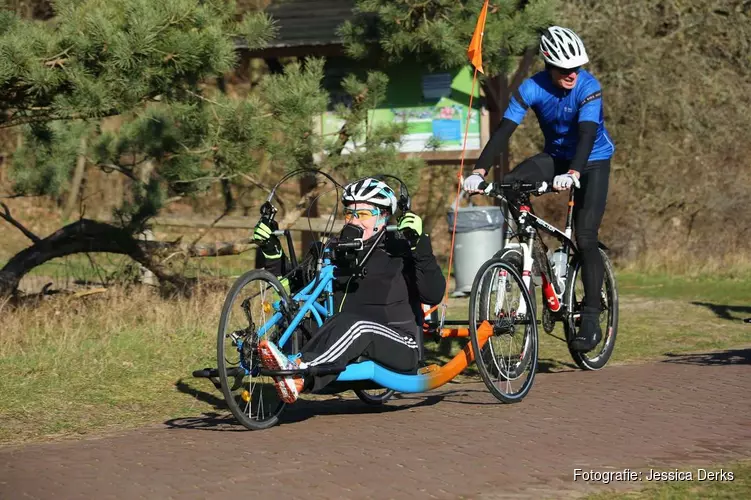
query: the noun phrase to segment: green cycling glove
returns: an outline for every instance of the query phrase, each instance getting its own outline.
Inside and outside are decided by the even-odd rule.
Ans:
[[[423,226],[422,219],[412,212],[408,212],[398,221],[398,230],[401,231],[409,243],[412,250],[416,250],[415,249],[423,232]]]

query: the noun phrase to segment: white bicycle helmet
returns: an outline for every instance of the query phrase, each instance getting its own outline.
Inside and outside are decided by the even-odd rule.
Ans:
[[[546,63],[560,68],[569,69],[581,66],[589,62],[583,42],[572,30],[557,26],[552,26],[545,31],[542,35],[540,45],[540,50]]]
[[[389,209],[392,214],[397,210],[397,198],[395,193],[387,184],[380,180],[372,178],[367,178],[347,185],[342,196],[342,204],[349,204],[359,202],[366,202],[371,204]]]

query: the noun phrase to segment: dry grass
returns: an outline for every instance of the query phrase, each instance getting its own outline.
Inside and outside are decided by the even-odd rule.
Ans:
[[[714,253],[708,249],[702,256],[684,246],[675,245],[677,248],[659,248],[649,249],[631,261],[624,262],[621,267],[625,271],[643,274],[669,274],[692,278],[711,276],[718,278],[741,278],[748,279],[751,275],[751,255],[744,249],[725,248],[722,253]]]
[[[164,301],[146,288],[124,291],[109,290],[106,294],[80,299],[57,299],[48,301],[37,308],[24,307],[13,311],[5,311],[0,339],[0,422],[0,442],[23,441],[47,436],[83,433],[91,430],[138,425],[186,412],[194,414],[201,410],[194,399],[175,390],[175,383],[182,378],[189,378],[193,369],[213,364],[217,312],[223,301],[223,293],[203,293],[190,300]]]

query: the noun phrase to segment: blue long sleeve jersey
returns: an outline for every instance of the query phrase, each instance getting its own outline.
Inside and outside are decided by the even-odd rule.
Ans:
[[[548,71],[544,70],[525,80],[513,94],[504,115],[504,123],[493,135],[475,166],[489,171],[494,157],[504,147],[515,127],[522,122],[529,108],[534,111],[545,139],[544,152],[559,160],[573,160],[579,143],[580,122],[591,122],[596,124],[594,143],[586,162],[610,159],[616,149],[604,123],[601,86],[596,78],[585,70],[580,70],[575,87],[570,90],[562,89],[554,84]]]

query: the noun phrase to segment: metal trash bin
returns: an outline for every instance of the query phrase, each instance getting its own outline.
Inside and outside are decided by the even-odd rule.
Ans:
[[[503,213],[500,207],[492,206],[469,206],[459,208],[456,224],[456,230],[452,273],[455,279],[455,287],[452,297],[460,297],[469,294],[476,274],[481,265],[502,249],[503,239]],[[454,208],[452,204],[447,213],[449,232],[453,228],[454,220]]]

